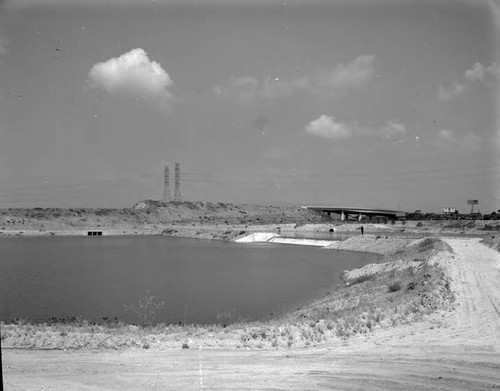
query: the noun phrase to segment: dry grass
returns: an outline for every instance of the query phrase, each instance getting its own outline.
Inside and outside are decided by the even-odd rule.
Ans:
[[[500,251],[500,236],[498,235],[491,235],[486,237],[480,242],[498,251]]]
[[[397,282],[387,273],[329,294],[328,296],[282,319],[264,323],[256,327],[248,327],[241,337],[243,348],[307,346],[328,342],[333,339],[344,338],[371,332],[375,329],[388,327],[417,320],[438,309],[450,307],[454,300],[447,278],[438,267],[425,265],[416,272],[408,270],[396,274]]]

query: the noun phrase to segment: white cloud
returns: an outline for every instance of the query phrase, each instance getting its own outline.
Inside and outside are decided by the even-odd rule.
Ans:
[[[472,69],[466,71],[465,73],[465,77],[467,80],[474,81],[480,81],[484,77],[485,69],[484,65],[480,64],[481,63],[476,63]]]
[[[315,120],[311,121],[305,128],[306,132],[314,136],[322,138],[332,139],[347,138],[351,137],[353,133],[349,126],[340,122],[338,122],[331,116],[322,115]]]
[[[158,98],[163,100],[170,99],[172,96],[168,89],[173,82],[167,72],[163,69],[159,63],[150,60],[146,52],[140,48],[136,48],[116,58],[112,58],[104,62],[96,63],[89,72],[88,77],[88,83],[91,88],[99,88],[104,90],[111,94],[116,93],[123,93],[128,95]]]
[[[481,138],[476,134],[472,132],[469,132],[462,136],[458,135],[454,132],[447,129],[441,129],[437,134],[437,146],[443,149],[451,151],[464,152],[468,152],[476,150],[480,147],[481,142]]]
[[[488,67],[486,67],[480,63],[476,62],[473,68],[465,72],[465,78],[471,82],[478,81],[485,81],[487,78],[498,79],[500,75],[500,67],[495,63]]]
[[[350,63],[346,64],[340,64],[330,70],[318,70],[312,74],[292,79],[287,79],[279,77],[274,77],[263,79],[259,79],[253,76],[248,75],[242,76],[234,76],[226,83],[222,85],[217,85],[214,89],[215,94],[220,97],[230,98],[235,97],[242,101],[249,101],[254,99],[265,98],[270,99],[278,97],[288,96],[297,91],[307,92],[314,94],[327,94],[334,95],[351,88],[359,88],[373,78],[374,70],[374,61],[375,57],[372,55],[364,55],[357,58]]]
[[[464,76],[464,82],[455,82],[449,87],[440,86],[438,96],[439,100],[448,100],[462,94],[472,87],[473,84],[478,83],[488,84],[497,83],[500,78],[500,67],[495,63],[488,67],[486,67],[477,61],[472,68],[465,71]]]
[[[317,137],[329,139],[336,139],[347,138],[356,136],[381,137],[388,138],[400,137],[406,134],[406,126],[391,119],[383,125],[378,127],[368,127],[359,125],[357,121],[345,122],[341,122],[334,119],[332,116],[322,115],[320,117],[312,121],[306,126],[305,131],[310,134]]]

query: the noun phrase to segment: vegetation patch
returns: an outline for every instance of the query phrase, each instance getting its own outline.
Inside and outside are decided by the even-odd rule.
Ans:
[[[481,243],[485,244],[485,245],[494,249],[498,251],[500,251],[500,234],[499,236],[495,235],[491,235],[486,237],[481,240]]]
[[[474,221],[464,222],[456,221],[456,222],[449,224],[443,226],[443,230],[450,229],[470,229],[476,227],[476,223]]]
[[[493,225],[491,224],[485,224],[483,227],[479,228],[480,230],[487,231],[500,231],[500,224]]]

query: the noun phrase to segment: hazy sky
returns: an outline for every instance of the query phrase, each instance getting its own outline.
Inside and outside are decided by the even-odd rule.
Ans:
[[[497,3],[482,1],[232,1],[38,1],[18,0],[0,2],[0,207],[61,206],[127,207],[142,199],[160,199],[163,191],[163,165],[181,163],[181,190],[185,199],[270,204],[320,204],[439,211],[448,206],[467,212],[467,199],[479,199],[481,212],[500,209],[500,173],[497,93],[500,70],[498,55],[499,15]]]

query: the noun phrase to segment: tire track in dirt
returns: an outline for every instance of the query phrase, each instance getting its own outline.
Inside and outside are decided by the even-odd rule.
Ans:
[[[457,299],[460,306],[452,315],[452,319],[462,331],[462,338],[476,338],[492,344],[495,348],[500,349],[500,267],[500,253],[485,246],[478,241],[481,239],[444,239],[452,248],[456,255],[454,260],[455,264],[451,266],[450,275],[455,272],[457,281],[453,286],[456,291]]]

